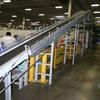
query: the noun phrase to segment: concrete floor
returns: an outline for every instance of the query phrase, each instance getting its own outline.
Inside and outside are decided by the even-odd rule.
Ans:
[[[12,100],[46,100],[100,100],[100,47],[96,50],[90,50],[87,52],[85,54],[84,58],[80,58],[74,66],[65,65],[59,66],[63,68],[61,68],[55,72],[54,76],[53,83],[51,86],[45,85],[36,84],[32,84],[32,83],[28,86],[21,90],[19,90],[16,88],[14,88],[13,93],[13,95]],[[0,100],[4,100],[5,99],[0,99]]]

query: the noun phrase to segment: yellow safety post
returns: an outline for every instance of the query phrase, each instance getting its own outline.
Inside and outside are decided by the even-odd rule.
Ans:
[[[46,53],[42,58],[42,63],[41,70],[41,74],[42,74],[39,82],[42,83],[47,83],[49,81],[46,79],[46,75],[43,74],[46,74],[47,67],[46,69],[47,65],[46,67],[47,61],[47,57],[48,57]]]
[[[58,48],[55,48],[55,52],[54,55],[55,53],[54,58],[54,68],[56,69],[58,64],[62,63],[64,58],[64,53],[63,55],[64,49],[63,45],[62,47]]]
[[[29,82],[34,82],[35,74],[35,65],[34,67],[35,61],[35,57],[30,57],[30,62],[29,67],[31,67],[29,71]]]

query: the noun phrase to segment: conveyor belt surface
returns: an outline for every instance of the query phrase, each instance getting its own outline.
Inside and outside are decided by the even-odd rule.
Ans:
[[[17,45],[14,46],[16,47],[11,47],[13,48],[9,49],[7,53],[1,54],[0,55],[0,65],[1,65],[8,61],[12,58],[16,56],[16,55],[20,53],[25,49],[24,46],[26,45],[30,46],[34,45],[37,41],[39,41],[45,37],[49,35],[49,32],[52,33],[56,31],[59,26],[62,28],[63,25],[64,27],[64,25],[69,23],[70,24],[66,26],[67,29],[65,29],[67,31],[69,27],[70,28],[72,27],[70,26],[75,26],[71,24],[73,24],[77,23],[77,21],[81,18],[82,18],[83,14],[85,17],[85,14],[89,13],[87,12],[81,12],[73,16],[69,19],[65,19],[60,22],[53,25],[52,25],[46,29],[42,31],[34,36],[27,39],[21,43]],[[74,19],[75,17],[76,19],[76,21],[72,21],[71,23],[68,22]],[[79,17],[80,15],[80,18],[79,19],[76,17]],[[65,32],[63,28],[63,31],[61,32]],[[51,40],[53,40],[52,38]]]

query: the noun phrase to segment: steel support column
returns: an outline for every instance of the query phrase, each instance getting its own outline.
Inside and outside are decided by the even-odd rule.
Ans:
[[[72,17],[71,16],[72,10],[72,0],[69,0],[68,5],[68,18]]]
[[[49,85],[53,84],[52,83],[52,77],[53,71],[53,67],[54,63],[53,65],[54,57],[54,40],[51,45],[51,57],[50,64],[51,62],[50,67],[50,72]]]
[[[84,53],[85,41],[85,30],[86,32],[85,27],[85,18],[83,18],[83,37],[82,44],[81,55],[83,58]]]
[[[8,86],[10,87],[5,90],[5,100],[11,100],[11,86],[9,86],[11,84],[11,72],[8,72],[10,73],[6,76],[4,82],[5,80],[5,88],[8,87]]]
[[[76,36],[77,34],[76,45],[76,57],[78,54],[78,47],[79,41],[78,43],[79,39],[79,31],[80,33],[79,27],[80,27],[78,23],[77,25],[77,32]]]
[[[27,71],[24,75],[24,86],[27,86],[28,84],[28,73]],[[28,70],[28,60],[26,60],[25,63],[25,71]]]
[[[66,64],[66,62],[67,58],[66,60],[67,54],[67,50],[68,38],[68,33],[66,33],[65,41],[64,45],[65,44],[64,57],[64,62],[62,63]]]
[[[77,35],[77,24],[75,25],[75,29],[74,42],[74,47],[73,52],[72,65],[76,64],[75,63],[75,59],[76,53],[76,47]]]

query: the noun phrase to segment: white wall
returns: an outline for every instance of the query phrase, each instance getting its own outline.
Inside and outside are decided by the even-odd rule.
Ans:
[[[9,30],[0,30],[0,37],[7,35],[6,34],[6,32],[11,32],[12,34],[12,36],[16,35],[20,35],[19,36],[27,38],[28,37],[32,34],[34,34],[40,31],[38,30],[18,30],[13,29]]]

